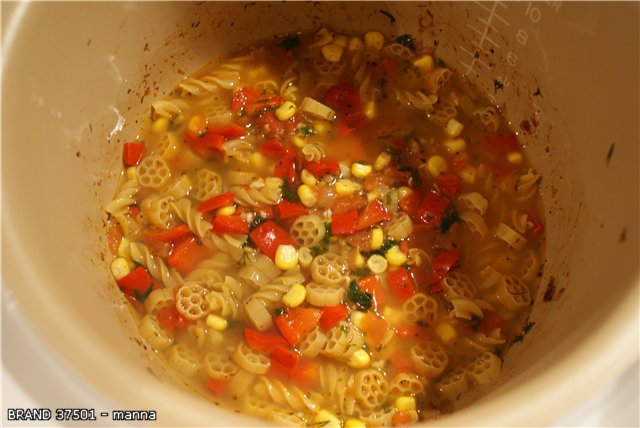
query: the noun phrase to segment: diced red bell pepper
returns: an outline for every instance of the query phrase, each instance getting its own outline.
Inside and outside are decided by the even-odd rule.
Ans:
[[[399,203],[400,209],[411,217],[415,216],[416,213],[425,193],[417,190],[401,199]]]
[[[269,354],[278,346],[288,346],[287,342],[281,335],[262,332],[249,328],[243,328],[243,337],[247,345],[248,346],[257,352]]]
[[[308,214],[308,209],[303,205],[301,203],[293,202],[284,199],[275,207],[279,220],[285,220],[295,218]]]
[[[173,242],[186,236],[190,234],[191,230],[189,229],[188,225],[184,224],[179,225],[169,229],[144,229],[142,233],[144,240],[149,243],[154,243]]]
[[[397,411],[392,415],[391,422],[392,427],[402,427],[410,425],[413,421],[413,417],[410,412],[404,411]]]
[[[340,173],[340,168],[339,163],[333,160],[327,159],[321,159],[323,160],[307,162],[304,167],[306,169],[316,178],[318,179],[327,174],[332,174],[334,175]]]
[[[111,224],[107,230],[107,240],[109,249],[112,254],[115,255],[117,254],[121,241],[123,237],[123,233],[121,227],[116,224]]]
[[[268,221],[257,226],[249,235],[251,240],[257,247],[263,253],[273,260],[278,246],[283,245],[291,245],[296,246],[295,242],[286,231],[272,221]]]
[[[357,129],[360,128],[368,123],[367,117],[361,112],[358,112],[338,117],[336,126],[337,126],[336,134],[341,138],[345,138]]]
[[[206,157],[215,154],[225,154],[224,145],[225,139],[222,135],[206,132],[202,135],[196,134],[189,130],[184,133],[186,143],[198,154]]]
[[[272,361],[276,361],[280,364],[288,368],[292,368],[296,366],[299,361],[301,357],[298,353],[291,349],[287,346],[276,346],[273,350],[271,354]]]
[[[356,233],[356,226],[358,219],[358,210],[354,209],[343,214],[334,214],[332,219],[331,226],[331,230],[332,234],[337,236],[344,235],[350,235]]]
[[[243,86],[237,90],[231,101],[230,110],[234,112],[240,112],[245,106],[255,104],[260,98],[259,92],[255,89],[249,87]]]
[[[484,140],[485,144],[487,150],[495,155],[502,156],[515,151],[518,151],[519,149],[517,138],[515,134],[511,133],[509,134],[489,134],[484,136]]]
[[[295,182],[296,176],[296,161],[297,157],[295,153],[290,153],[281,158],[275,167],[274,172],[274,176],[281,178],[291,183]]]
[[[131,295],[136,295],[134,293],[143,294],[149,290],[153,283],[153,279],[145,267],[139,266],[120,279],[116,281],[118,285],[123,291],[125,293]]]
[[[417,325],[399,325],[394,327],[394,330],[400,338],[424,338],[427,336],[426,329]]]
[[[347,114],[356,112],[361,110],[362,105],[358,91],[352,84],[344,82],[331,87],[326,91],[323,102],[337,111]]]
[[[459,192],[460,186],[460,179],[458,175],[452,174],[442,174],[436,178],[436,183],[440,190],[444,193],[450,196],[455,196]]]
[[[334,306],[330,306],[321,308],[322,314],[319,323],[320,327],[324,330],[328,330],[334,327],[339,324],[342,320],[346,319],[349,312],[349,308],[345,305],[341,303]]]
[[[271,159],[278,160],[282,159],[289,152],[279,137],[275,137],[268,140],[266,140],[259,146],[258,151],[266,156]]]
[[[275,317],[274,321],[284,338],[293,346],[294,346],[310,332],[318,326],[322,313],[320,309],[301,307],[295,307],[287,310],[283,313]]]
[[[181,330],[185,330],[189,326],[195,323],[195,321],[189,320],[182,316],[175,306],[171,306],[160,309],[157,313],[156,316],[161,327],[168,331],[172,331],[175,329]]]
[[[123,145],[123,161],[126,166],[134,166],[138,164],[142,158],[145,151],[145,147],[143,143],[131,142],[125,142]]]
[[[249,232],[249,225],[240,215],[222,216],[219,215],[214,218],[212,224],[211,232],[217,234],[245,234]]]
[[[378,277],[374,275],[370,275],[365,277],[359,278],[356,283],[362,291],[366,292],[372,295],[373,301],[373,305],[374,309],[377,308],[385,303],[387,299],[387,296]]]
[[[358,210],[368,204],[367,199],[363,196],[357,195],[353,194],[355,195],[341,196],[337,197],[333,202],[331,206],[331,209],[334,216],[346,213],[353,210]]]
[[[211,378],[209,378],[206,384],[208,390],[212,392],[215,396],[223,396],[226,391],[231,381],[226,380],[222,380]]]
[[[435,256],[433,259],[431,271],[431,282],[434,283],[438,282],[447,276],[450,270],[454,267],[458,260],[460,255],[458,251],[454,250],[444,250]]]
[[[203,260],[210,255],[210,250],[205,246],[194,236],[188,236],[179,241],[176,245],[167,259],[168,264],[182,274],[188,273],[192,270]]]
[[[396,298],[402,301],[408,300],[410,298],[414,295],[416,291],[411,277],[408,271],[403,268],[399,268],[388,272],[388,279],[390,287]]]
[[[226,139],[237,139],[245,135],[245,128],[238,124],[234,123],[219,125],[214,125],[208,126],[208,132],[213,134],[217,134],[222,136]]]
[[[392,216],[387,210],[380,199],[376,199],[371,202],[359,217],[357,222],[356,229],[358,231],[365,229],[375,224],[382,222],[391,220]]]
[[[284,123],[278,119],[272,111],[265,111],[253,122],[263,131],[266,136],[274,136],[283,134],[285,127]]]
[[[198,212],[205,213],[211,211],[216,210],[223,207],[234,205],[235,192],[225,192],[212,197],[206,200],[200,204],[197,208]]]
[[[450,202],[448,198],[434,190],[430,190],[426,194],[418,207],[414,216],[414,220],[419,224],[424,225],[435,230],[439,226],[443,216]]]

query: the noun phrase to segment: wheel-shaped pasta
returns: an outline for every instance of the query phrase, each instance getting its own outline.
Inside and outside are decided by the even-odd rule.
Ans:
[[[463,273],[457,271],[449,272],[448,276],[441,281],[446,299],[451,302],[454,299],[472,299],[476,292],[476,288],[470,277]]]
[[[290,233],[291,237],[301,246],[312,247],[319,245],[326,235],[326,228],[324,222],[320,216],[311,214],[313,215],[306,215],[298,217],[291,226]]]
[[[311,265],[311,273],[313,280],[321,284],[332,285],[340,285],[344,283],[345,279],[345,273],[347,266],[347,262],[345,258],[334,253],[327,253],[315,257]]]
[[[387,224],[385,228],[388,236],[394,239],[399,241],[405,239],[413,233],[413,223],[409,216],[403,213],[393,219]]]
[[[318,73],[323,76],[337,76],[344,70],[345,66],[345,61],[333,62],[328,61],[321,55],[314,58],[313,62],[313,66]]]
[[[440,100],[434,105],[433,112],[429,116],[429,118],[439,125],[444,127],[449,121],[457,116],[457,109],[455,105],[452,101],[448,100]]]
[[[525,246],[527,242],[526,238],[515,231],[515,230],[503,223],[499,223],[498,227],[496,229],[495,236],[499,238],[505,242],[511,247],[517,250],[521,249]]]
[[[170,132],[166,132],[161,135],[158,142],[153,149],[152,153],[159,156],[165,160],[169,160],[173,158],[178,152],[181,145],[178,139],[174,133]]]
[[[426,393],[425,386],[426,388],[426,380],[417,375],[404,372],[396,375],[392,380],[389,387],[389,394],[390,398],[396,398],[402,396],[424,397]]]
[[[191,179],[187,176],[183,175],[172,183],[168,188],[165,194],[170,197],[174,200],[177,200],[184,197],[188,195],[189,192],[193,186]]]
[[[186,377],[194,376],[200,370],[200,363],[197,355],[193,350],[189,349],[186,345],[179,343],[166,350],[166,358],[169,363],[177,372]]]
[[[481,385],[487,384],[492,382],[496,379],[500,372],[502,363],[501,359],[491,352],[484,352],[469,363],[466,368],[468,375],[473,379],[476,384]]]
[[[169,308],[175,305],[175,301],[174,297],[175,293],[175,289],[169,288],[156,288],[148,295],[144,302],[144,306],[147,312],[152,314],[157,312],[162,309]]]
[[[480,289],[483,290],[489,289],[495,285],[499,282],[503,275],[503,274],[499,272],[492,266],[488,265],[481,269],[478,274],[479,281],[478,284]]]
[[[142,200],[140,207],[146,221],[159,228],[167,228],[171,220],[170,202],[171,198],[166,196],[162,196],[152,195]]]
[[[451,403],[455,401],[469,389],[468,380],[468,374],[464,367],[459,367],[443,376],[435,386],[437,401]]]
[[[481,194],[477,192],[470,192],[459,195],[459,200],[464,207],[469,210],[473,211],[482,216],[485,214],[488,208],[488,202],[485,197]]]
[[[196,200],[201,201],[205,200],[220,193],[222,184],[220,175],[213,171],[206,169],[202,169],[197,172],[194,182],[194,187],[191,194]]]
[[[537,257],[532,250],[527,250],[523,259],[520,264],[521,278],[525,283],[533,284],[538,275],[539,262]]]
[[[474,118],[479,125],[483,127],[487,131],[492,132],[496,132],[499,127],[501,122],[499,114],[495,108],[490,106],[486,106],[488,107],[483,107],[476,110],[473,113]]]
[[[345,290],[343,286],[339,285],[335,286],[319,284],[311,281],[306,287],[306,300],[311,304],[319,307],[334,306],[340,303],[344,299]]]
[[[208,290],[197,283],[189,282],[179,287],[176,293],[176,308],[181,315],[190,320],[196,320],[207,315],[209,311],[209,306],[207,299]]]
[[[408,60],[413,57],[412,51],[407,47],[399,43],[391,43],[383,48],[382,53],[386,56],[393,57],[397,57],[406,60]]]
[[[513,275],[503,275],[496,289],[496,293],[498,300],[507,310],[516,311],[531,304],[531,300],[530,291],[527,285],[519,278]]]
[[[162,328],[155,316],[147,314],[141,319],[139,327],[138,326],[140,334],[150,347],[156,350],[163,350],[170,346],[173,342],[173,338],[169,335],[167,331]]]
[[[205,371],[209,377],[220,380],[225,380],[230,379],[235,376],[239,369],[239,368],[232,360],[230,354],[221,352],[217,350],[216,351],[212,351],[206,354],[203,361],[203,366]]]
[[[403,304],[403,310],[406,320],[410,323],[420,323],[428,326],[433,324],[436,319],[439,305],[435,299],[423,293],[416,293]]]
[[[141,186],[154,189],[158,189],[164,186],[170,177],[171,175],[171,171],[164,159],[158,155],[153,155],[143,158],[137,168],[137,180]]]
[[[309,333],[298,343],[297,347],[301,354],[306,357],[315,357],[324,349],[327,339],[325,334],[320,328],[316,328]]]
[[[431,90],[432,93],[437,94],[439,90],[445,87],[450,80],[453,74],[451,70],[447,68],[437,68],[429,75],[427,83],[427,87]]]
[[[474,236],[481,241],[487,238],[489,234],[489,230],[485,221],[480,214],[476,212],[468,210],[463,210],[459,215],[460,218],[472,234]]]
[[[410,350],[410,358],[414,366],[419,373],[429,378],[434,378],[440,376],[448,366],[449,360],[448,355],[441,345],[434,341],[416,343]]]
[[[364,342],[363,334],[355,328],[352,324],[342,321],[338,325],[327,332],[327,339],[322,354],[330,358],[340,361],[347,361],[355,351],[362,349]]]
[[[240,367],[250,373],[259,374],[264,374],[269,370],[270,364],[269,358],[265,355],[257,353],[247,346],[244,342],[240,342],[233,354],[233,361]]]
[[[249,394],[243,393],[246,391],[241,391],[237,393],[243,397],[242,406],[243,412],[249,415],[254,416],[258,418],[266,419],[271,413],[273,408],[273,404],[262,398],[258,397],[253,394]]]
[[[389,392],[389,387],[385,375],[376,369],[366,369],[358,372],[354,375],[353,384],[351,388],[355,397],[365,408],[372,409],[378,407],[387,400]]]

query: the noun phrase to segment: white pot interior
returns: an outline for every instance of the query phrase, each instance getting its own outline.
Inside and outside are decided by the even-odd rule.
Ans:
[[[528,336],[507,355],[503,378],[490,393],[472,405],[433,423],[442,426],[542,425],[576,405],[592,391],[623,372],[638,359],[638,106],[638,4],[574,3],[318,3],[162,3],[3,3],[2,226],[4,310],[23,316],[47,350],[82,387],[95,392],[100,404],[135,409],[157,409],[160,425],[256,425],[256,420],[222,411],[184,388],[149,372],[130,317],[109,274],[103,205],[112,198],[120,165],[121,142],[135,137],[150,101],[168,91],[179,80],[220,53],[244,43],[285,32],[313,29],[323,25],[354,33],[375,29],[394,34],[412,33],[427,46],[437,45],[437,53],[451,66],[489,94],[518,132],[543,180],[542,190],[547,218],[547,264],[532,319],[536,324]],[[548,303],[542,299],[552,281],[557,297]]]

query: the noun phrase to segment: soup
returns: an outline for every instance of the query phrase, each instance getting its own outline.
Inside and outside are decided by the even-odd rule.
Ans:
[[[544,237],[537,174],[501,115],[431,52],[422,52],[409,34],[391,38],[375,31],[353,36],[322,29],[313,34],[286,35],[220,58],[183,80],[164,98],[154,102],[137,140],[123,144],[124,171],[115,197],[106,208],[112,223],[109,233],[112,275],[139,317],[140,334],[188,384],[215,403],[283,425],[356,426],[404,426],[453,410],[499,377],[503,353],[531,327],[526,321],[538,286],[544,247]]]

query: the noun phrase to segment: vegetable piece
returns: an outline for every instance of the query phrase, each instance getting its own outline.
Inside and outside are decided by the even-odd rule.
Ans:
[[[359,217],[356,226],[356,230],[359,231],[367,228],[373,225],[381,222],[388,221],[392,219],[392,215],[387,211],[380,199],[376,199],[371,202]]]
[[[216,210],[223,207],[234,205],[235,192],[227,192],[219,194],[208,199],[201,203],[197,208],[198,212],[205,213],[211,211]]]
[[[374,313],[368,312],[362,318],[359,327],[365,335],[365,342],[370,349],[376,349],[382,342],[387,332],[389,326],[387,321]]]
[[[224,380],[220,380],[212,378],[209,378],[206,385],[207,389],[215,395],[220,396],[224,395],[229,385],[230,381]]]
[[[271,259],[274,260],[277,248],[281,245],[291,245],[296,246],[295,242],[286,231],[277,225],[272,221],[267,221],[254,228],[249,235],[251,240],[257,247],[261,251]]]
[[[485,135],[483,139],[487,150],[495,155],[504,156],[511,152],[518,151],[519,149],[516,135],[512,133],[510,134],[491,134]]]
[[[169,229],[145,229],[142,231],[144,240],[150,243],[154,243],[173,242],[178,240],[192,233],[187,224],[181,224]]]
[[[296,248],[292,245],[279,245],[276,250],[274,263],[279,269],[284,271],[292,269],[298,265],[298,252]]]
[[[134,166],[139,163],[143,156],[145,151],[145,147],[143,143],[131,142],[125,142],[123,145],[123,161],[126,166]]]
[[[110,252],[115,256],[118,252],[119,247],[122,240],[123,236],[122,230],[119,225],[112,224],[107,231],[107,237],[108,245]]]
[[[414,284],[411,277],[409,273],[405,268],[399,268],[395,270],[388,273],[388,280],[392,291],[397,299],[403,301],[407,300],[415,294]]]
[[[217,134],[222,136],[226,139],[237,139],[245,135],[245,129],[241,126],[235,123],[231,123],[229,124],[208,126],[208,132],[213,134]]]
[[[305,169],[307,169],[317,180],[326,174],[332,174],[334,175],[340,173],[340,167],[338,162],[331,160],[327,159],[323,159],[319,161],[313,161],[305,163]]]
[[[290,153],[281,158],[275,167],[274,172],[274,176],[281,178],[291,183],[295,182],[296,174],[296,153]]]
[[[308,214],[308,209],[301,204],[302,203],[291,202],[288,200],[284,199],[275,207],[277,216],[281,220],[285,220],[299,217]]]
[[[246,107],[244,106],[255,104],[259,100],[260,96],[259,92],[255,89],[249,87],[243,86],[237,90],[231,101],[230,110],[234,112],[239,112]]]
[[[294,346],[310,332],[318,326],[320,318],[322,314],[321,309],[298,307],[286,310],[275,317],[274,321],[283,336],[290,344]]]
[[[319,366],[314,360],[302,359],[296,364],[295,369],[291,370],[291,379],[296,383],[308,389],[312,389],[319,384]]]
[[[387,300],[387,296],[384,290],[380,281],[376,275],[370,275],[365,277],[359,278],[356,282],[360,289],[365,292],[371,294],[372,298],[372,305],[377,308],[384,304]]]
[[[354,303],[362,310],[366,312],[371,308],[373,301],[372,294],[364,291],[361,288],[356,282],[357,281],[352,281],[349,286],[347,294],[348,299]]]
[[[125,276],[116,281],[118,285],[126,294],[135,295],[135,293],[141,294],[146,293],[153,284],[153,280],[146,268],[138,266]]]
[[[393,415],[391,419],[391,422],[394,427],[405,426],[412,424],[413,420],[412,415],[408,412],[402,411],[398,411],[393,414]]]
[[[243,330],[243,337],[247,345],[248,346],[257,352],[269,354],[277,347],[287,347],[288,345],[287,341],[280,335],[261,332],[260,331],[245,327]]]
[[[237,214],[238,215],[224,216],[216,216],[213,220],[212,225],[211,232],[217,234],[247,234],[249,231],[249,224],[243,219],[241,215]]]
[[[453,268],[457,261],[460,255],[458,251],[452,250],[445,250],[436,255],[433,260],[431,274],[431,282],[433,283],[438,282],[447,276],[449,271]]]
[[[334,201],[331,206],[332,212],[334,216],[344,214],[352,210],[358,210],[363,207],[366,206],[368,202],[364,196],[356,195],[349,195],[347,196],[343,196],[337,197]]]
[[[450,204],[446,209],[440,222],[439,229],[441,233],[446,233],[453,224],[454,223],[459,220],[459,216],[455,205]]]
[[[324,98],[324,102],[329,106],[342,113],[348,114],[357,112],[361,110],[362,104],[357,89],[350,84],[345,82],[331,87],[326,91]]]
[[[451,196],[455,196],[458,192],[460,188],[460,179],[457,174],[443,174],[439,175],[436,179],[436,183],[441,191],[447,195]]]
[[[349,310],[347,306],[343,304],[338,304],[334,306],[322,307],[322,314],[319,323],[320,327],[324,330],[328,330],[334,327],[347,317]]]
[[[188,236],[178,242],[167,259],[168,264],[182,274],[188,273],[192,270],[203,260],[210,255],[210,250],[206,247],[194,236]]]
[[[259,152],[272,159],[279,160],[283,158],[288,152],[287,148],[284,145],[279,137],[274,138],[270,139],[263,142],[258,149]]]
[[[450,203],[449,199],[434,190],[429,190],[420,203],[414,216],[414,220],[419,224],[421,224],[433,229],[438,227],[446,210]]]
[[[352,210],[348,212],[343,214],[336,214],[334,213],[331,224],[331,231],[332,235],[350,235],[356,232],[356,226],[358,219],[358,210]]]
[[[282,185],[281,184],[282,195],[283,199],[292,202],[300,202],[300,199],[297,193],[296,189],[294,189],[289,181],[284,181]]]
[[[292,368],[296,366],[299,361],[301,357],[298,353],[285,346],[276,346],[271,353],[271,357],[273,361],[276,361],[280,364],[288,368]]]
[[[166,307],[161,309],[157,312],[156,316],[161,327],[168,331],[172,331],[175,329],[181,330],[185,330],[189,326],[195,323],[195,321],[189,320],[183,317],[174,305],[170,307]]]
[[[399,205],[400,209],[404,212],[412,217],[414,217],[422,200],[424,197],[425,193],[421,191],[416,191],[410,194],[409,194],[400,200]]]

